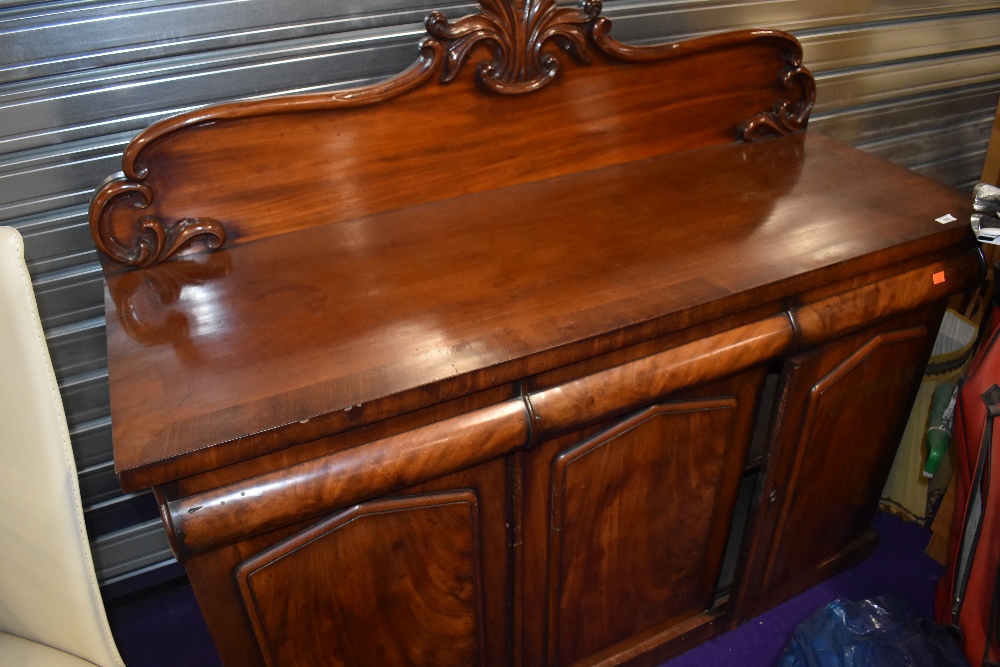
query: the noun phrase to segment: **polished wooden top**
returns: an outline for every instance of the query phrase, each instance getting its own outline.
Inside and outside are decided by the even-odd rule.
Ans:
[[[971,244],[968,199],[947,187],[818,135],[800,132],[785,137],[703,148],[404,208],[259,239],[143,269],[108,273],[107,316],[116,467],[127,490],[156,484],[547,370],[607,349],[633,343],[767,303],[783,309],[799,293],[957,244]],[[941,225],[935,217],[952,213],[959,221]]]

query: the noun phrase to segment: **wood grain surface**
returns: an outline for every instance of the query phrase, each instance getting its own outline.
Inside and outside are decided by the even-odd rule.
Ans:
[[[485,664],[479,514],[476,494],[469,490],[378,501],[360,505],[337,514],[242,563],[235,571],[254,629],[268,665],[340,665],[355,667],[393,665],[418,667],[435,666],[468,667]]]
[[[319,515],[349,504],[387,494],[501,457],[531,442],[528,420],[522,401],[514,400],[442,421],[341,452],[263,474],[245,482],[230,485],[168,503],[171,528],[175,534],[181,555],[200,552]]]
[[[616,345],[631,344],[766,303],[969,240],[965,224],[939,225],[931,213],[968,214],[969,202],[947,188],[818,136],[793,135],[749,144],[726,145],[502,189],[292,233],[146,269],[108,276],[109,366],[117,469],[125,488],[136,489],[377,420],[563,365],[585,355],[614,330]],[[952,292],[963,288],[953,282],[935,288]]]
[[[722,553],[710,553],[712,530],[726,521],[712,522],[721,474],[730,455],[740,459],[743,452],[738,437],[735,452],[727,452],[734,424],[735,399],[660,405],[564,452],[554,461],[550,607],[552,613],[549,664],[569,664],[659,624],[675,623],[710,609]],[[671,507],[684,507],[684,512],[665,511]],[[732,488],[724,497],[732,499]]]

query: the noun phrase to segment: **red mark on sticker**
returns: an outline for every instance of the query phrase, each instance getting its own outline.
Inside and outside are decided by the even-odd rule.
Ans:
[[[933,284],[937,285],[938,284],[944,283],[946,279],[944,271],[939,271],[932,275]]]

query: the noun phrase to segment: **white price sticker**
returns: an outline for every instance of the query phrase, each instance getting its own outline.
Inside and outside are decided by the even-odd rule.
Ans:
[[[956,221],[957,219],[956,217],[950,214],[946,214],[942,216],[935,219],[937,223],[943,224],[947,224]]]

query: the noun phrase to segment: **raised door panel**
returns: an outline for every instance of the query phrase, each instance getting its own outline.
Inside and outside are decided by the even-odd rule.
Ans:
[[[847,338],[791,359],[787,365],[774,442],[763,488],[762,525],[769,534],[767,556],[756,565],[760,583],[756,595],[767,602],[753,607],[756,612],[787,597],[855,559],[874,543],[870,525],[933,338],[933,327],[919,322],[926,317],[917,315]]]
[[[247,560],[236,569],[237,580],[261,650],[269,666],[305,665],[357,667],[394,665],[419,667],[485,665],[482,564],[480,551],[479,502],[471,489],[369,501],[349,508]]]
[[[541,448],[529,479],[540,481],[540,465],[547,465],[547,497],[542,505],[537,488],[527,490],[527,534],[532,534],[531,526],[546,526],[548,548],[544,559],[547,578],[545,606],[548,614],[546,648],[533,658],[531,645],[524,654],[526,661],[556,665],[585,664],[653,649],[700,624],[692,619],[712,620],[716,590],[762,373],[755,372],[712,388],[713,392],[654,405],[598,432],[556,439]],[[540,547],[526,544],[526,563],[542,556]],[[547,506],[550,513],[546,522],[530,518]],[[526,623],[537,620],[529,611]]]

